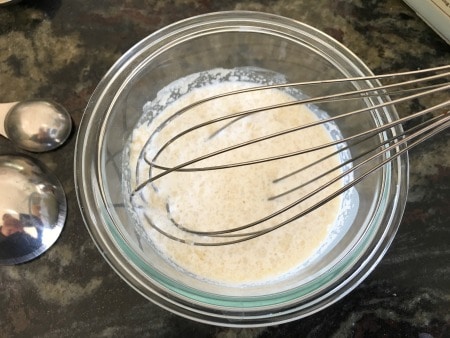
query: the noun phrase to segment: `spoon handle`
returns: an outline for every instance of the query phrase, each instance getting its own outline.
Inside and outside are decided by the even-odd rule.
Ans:
[[[8,138],[6,134],[5,128],[5,124],[4,122],[7,114],[11,109],[12,107],[18,103],[19,102],[13,102],[9,103],[0,103],[0,134],[5,137]]]

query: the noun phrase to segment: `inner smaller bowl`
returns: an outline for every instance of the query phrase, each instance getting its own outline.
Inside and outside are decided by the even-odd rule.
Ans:
[[[333,303],[349,292],[363,280],[381,258],[395,235],[404,206],[407,186],[407,157],[402,156],[388,164],[356,185],[345,193],[344,200],[353,205],[342,216],[342,225],[331,230],[329,239],[316,255],[300,268],[283,277],[261,283],[229,284],[212,282],[181,269],[164,258],[146,234],[146,229],[130,208],[130,192],[133,188],[128,185],[131,173],[126,170],[130,137],[142,118],[144,107],[159,100],[162,89],[177,80],[216,69],[230,71],[244,69],[260,78],[288,82],[304,82],[371,75],[367,67],[347,49],[331,38],[307,25],[281,17],[262,13],[233,11],[205,15],[185,20],[162,29],[137,44],[116,63],[101,82],[90,100],[80,128],[76,153],[76,175],[78,196],[89,231],[105,257],[122,278],[147,298],[176,313],[195,320],[222,325],[239,326],[256,326],[274,324],[296,319],[315,312]],[[338,119],[334,122],[342,138],[382,125],[396,118],[398,114],[391,108],[378,109],[347,119]],[[379,98],[372,98],[365,101],[315,104],[310,109],[333,117],[346,111],[371,107],[383,101]],[[347,153],[351,159],[368,148],[379,146],[391,135],[401,133],[400,127],[389,129],[381,136],[367,143],[352,146]],[[306,97],[315,97],[329,94],[333,87],[325,85],[301,86],[301,93]],[[342,82],[339,86],[341,91],[369,88],[376,82]],[[361,160],[349,161],[349,166],[356,166]]]

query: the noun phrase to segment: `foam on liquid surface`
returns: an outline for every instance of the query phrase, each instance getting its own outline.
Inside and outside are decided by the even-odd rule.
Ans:
[[[339,165],[339,157],[333,156],[318,165],[275,183],[272,181],[295,171],[335,150],[331,148],[256,165],[244,166],[232,169],[197,172],[173,172],[148,185],[133,200],[133,211],[156,248],[173,264],[200,278],[220,283],[241,284],[266,282],[292,272],[314,254],[325,240],[337,216],[342,199],[336,198],[318,209],[272,232],[246,242],[226,246],[206,247],[183,244],[172,240],[160,234],[148,224],[149,220],[166,231],[189,241],[215,241],[212,239],[187,235],[175,228],[174,223],[194,230],[207,231],[232,228],[250,223],[275,212],[291,204],[318,186],[319,181],[273,200],[268,199],[309,181],[320,172]],[[129,157],[131,188],[148,179],[148,165],[140,156],[143,148],[146,159],[152,159],[161,146],[176,134],[199,123],[231,113],[295,100],[288,93],[276,89],[258,91],[220,99],[199,106],[174,118],[148,141],[149,137],[164,120],[182,107],[209,96],[251,86],[252,84],[235,81],[212,84],[191,90],[160,112],[146,112],[154,116],[150,122],[139,125],[134,131],[130,140]],[[317,121],[317,116],[306,107],[297,105],[288,108],[269,110],[239,119],[229,120],[200,128],[178,139],[163,151],[155,162],[161,165],[171,167],[216,150],[279,131]],[[201,167],[246,161],[283,154],[308,148],[331,141],[331,137],[325,128],[320,125],[219,155],[194,164],[189,167]],[[313,197],[251,230],[274,225],[289,219],[315,203],[326,193]],[[342,186],[339,181],[332,189]]]

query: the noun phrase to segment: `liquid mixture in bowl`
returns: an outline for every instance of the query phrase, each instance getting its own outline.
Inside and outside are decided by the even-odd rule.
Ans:
[[[172,172],[146,184],[150,176],[155,176],[164,170],[150,167],[149,161],[164,167],[173,167],[203,155],[253,139],[317,121],[327,114],[317,109],[301,105],[272,109],[203,126],[181,136],[158,153],[163,146],[176,135],[187,129],[209,120],[242,111],[297,100],[300,93],[290,90],[272,89],[245,93],[213,100],[171,117],[176,112],[192,103],[217,94],[264,84],[283,82],[282,76],[272,74],[268,77],[245,69],[216,70],[195,74],[176,81],[160,91],[156,99],[146,104],[142,118],[131,135],[126,152],[124,188],[127,197],[131,195],[129,209],[146,238],[167,261],[197,278],[221,284],[239,285],[265,283],[287,276],[302,268],[323,251],[343,225],[347,206],[345,195],[335,198],[320,208],[295,220],[299,213],[344,184],[340,179],[328,189],[244,232],[266,228],[293,219],[282,227],[264,235],[241,243],[221,246],[201,246],[189,244],[195,242],[211,243],[228,241],[232,238],[214,238],[189,234],[180,230],[178,226],[198,231],[211,231],[234,228],[254,222],[290,205],[342,171],[337,170],[314,182],[309,181],[320,173],[339,166],[346,154],[333,155],[311,167],[306,166],[336,151],[336,146],[264,163],[210,171]],[[318,125],[237,149],[191,164],[187,168],[207,167],[255,160],[289,153],[327,143],[339,136],[339,130],[332,123],[325,125]],[[155,227],[189,243],[187,244],[171,239],[159,232]]]

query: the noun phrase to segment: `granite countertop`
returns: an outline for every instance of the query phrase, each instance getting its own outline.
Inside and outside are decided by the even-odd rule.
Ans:
[[[442,40],[409,8],[400,0],[259,0],[98,0],[94,1],[66,0],[26,0],[0,9],[0,103],[33,98],[50,98],[64,105],[70,111],[76,129],[64,146],[50,153],[30,154],[18,149],[6,139],[0,139],[0,154],[25,154],[40,159],[59,177],[67,194],[68,214],[65,228],[57,243],[38,259],[18,266],[0,266],[0,337],[84,337],[91,336],[110,337],[149,336],[176,337],[180,336],[211,337],[328,337],[450,337],[450,329],[450,133],[449,129],[410,153],[410,194],[399,232],[386,255],[368,278],[346,297],[323,311],[304,319],[269,328],[241,329],[222,328],[196,323],[172,314],[147,301],[117,276],[98,252],[84,225],[78,206],[74,187],[73,162],[77,128],[90,95],[110,66],[130,47],[144,37],[165,25],[190,16],[220,10],[255,10],[279,14],[305,22],[326,32],[350,48],[377,73],[448,64],[450,60],[450,47]],[[417,100],[418,106],[427,104]]]

